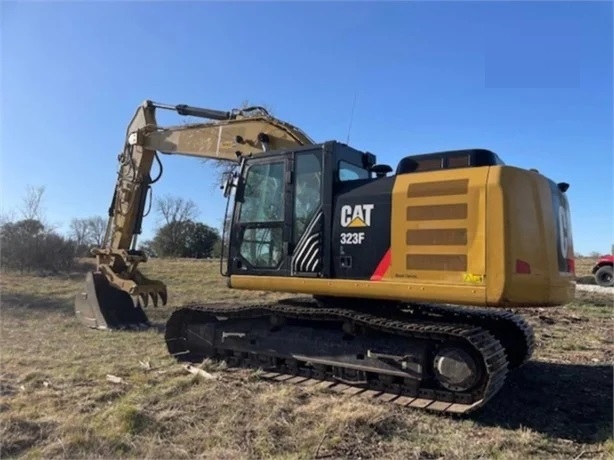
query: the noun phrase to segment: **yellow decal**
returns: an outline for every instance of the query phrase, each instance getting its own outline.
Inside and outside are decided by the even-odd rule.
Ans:
[[[364,221],[359,217],[356,217],[349,223],[347,227],[366,227],[366,225]]]
[[[484,276],[479,274],[475,274],[465,273],[463,276],[463,280],[464,282],[473,283],[483,283],[484,277]]]

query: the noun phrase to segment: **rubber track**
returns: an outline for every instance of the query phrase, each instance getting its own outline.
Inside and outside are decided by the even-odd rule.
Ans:
[[[422,338],[438,341],[455,338],[460,339],[471,345],[481,354],[486,372],[485,383],[472,393],[457,393],[442,389],[427,388],[411,389],[379,382],[375,385],[367,388],[363,384],[353,385],[339,384],[332,375],[318,376],[317,381],[333,390],[337,387],[386,400],[393,400],[406,406],[440,412],[459,413],[468,413],[482,406],[496,394],[504,384],[508,369],[507,356],[501,343],[488,331],[479,326],[456,323],[397,320],[355,311],[348,309],[299,306],[294,301],[292,305],[278,303],[249,305],[190,305],[176,310],[167,323],[166,337],[168,349],[179,361],[183,360],[189,351],[180,343],[184,324],[188,325],[197,322],[201,314],[208,315],[227,316],[236,319],[250,319],[264,316],[277,315],[298,319],[330,321],[339,321],[348,320],[379,331],[412,338]],[[293,377],[296,383],[303,383],[300,379],[314,381],[313,375],[309,370],[292,364],[264,374],[263,378],[290,381]],[[262,367],[262,364],[243,353],[236,353],[230,358],[224,356],[230,366]]]
[[[445,304],[440,305],[415,303],[407,304],[400,303],[397,308],[391,312],[382,312],[383,316],[410,321],[414,319],[424,319],[436,321],[443,321],[460,322],[480,326],[490,331],[502,344],[506,350],[508,358],[508,366],[510,370],[521,367],[532,357],[536,343],[533,329],[525,319],[510,311],[495,310],[476,307],[461,307]],[[324,307],[327,305],[310,297],[292,297],[279,301],[283,303],[302,306],[317,305]]]
[[[481,326],[487,329],[500,340],[505,347],[508,357],[510,370],[522,366],[532,357],[536,341],[533,329],[525,319],[513,312],[472,307],[468,308],[449,305],[419,304],[407,304],[415,316],[428,318],[431,314],[437,315],[447,321],[453,319]]]

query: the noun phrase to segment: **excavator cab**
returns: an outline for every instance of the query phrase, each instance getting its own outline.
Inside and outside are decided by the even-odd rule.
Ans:
[[[341,181],[353,179],[369,179],[375,158],[372,154],[359,151],[338,142],[331,141],[285,152],[271,152],[246,161],[242,168],[235,196],[232,231],[230,237],[228,272],[231,276],[262,275],[289,277],[329,277],[331,264],[330,253],[322,248],[329,246],[332,229],[331,209],[336,189]]]

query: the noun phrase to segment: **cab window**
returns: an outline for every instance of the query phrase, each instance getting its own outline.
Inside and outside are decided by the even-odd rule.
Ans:
[[[317,152],[309,152],[296,155],[295,163],[295,170],[296,176],[294,198],[293,239],[293,243],[297,244],[309,223],[313,218],[322,201],[322,194],[321,173],[322,169],[321,154]]]
[[[338,175],[341,182],[353,180],[364,179],[369,179],[369,172],[365,169],[345,161],[341,160],[338,165]]]
[[[245,181],[245,188],[238,221],[241,226],[240,247],[239,251],[242,257],[255,268],[275,268],[282,262],[284,195],[284,178],[285,168],[283,162],[254,164],[248,170]]]

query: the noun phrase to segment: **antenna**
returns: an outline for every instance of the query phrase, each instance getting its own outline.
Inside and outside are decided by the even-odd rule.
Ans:
[[[352,125],[355,107],[356,101],[356,97],[357,95],[355,90],[353,101],[352,108],[349,125],[348,130],[347,138],[346,142],[349,146],[349,142]]]

